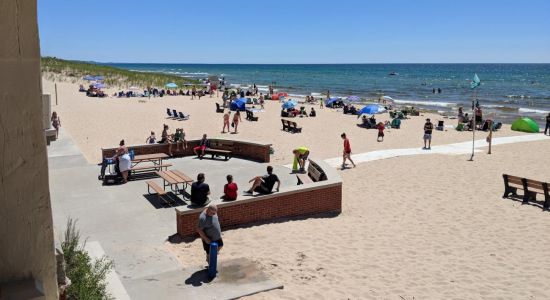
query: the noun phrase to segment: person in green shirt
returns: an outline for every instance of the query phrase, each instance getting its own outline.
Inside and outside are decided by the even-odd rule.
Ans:
[[[293,170],[294,171],[296,172],[299,165],[299,172],[301,173],[305,173],[305,165],[307,160],[310,153],[309,149],[305,146],[301,146],[293,150],[294,157]]]

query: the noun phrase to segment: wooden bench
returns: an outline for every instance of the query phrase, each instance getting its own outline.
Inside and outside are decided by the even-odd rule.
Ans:
[[[153,181],[151,180],[146,181],[146,182],[148,186],[148,193],[149,195],[153,195],[156,194],[158,197],[158,199],[163,201],[168,204],[170,204],[174,202],[172,201],[165,201],[167,200],[163,197],[167,195],[167,192],[161,187]],[[155,193],[151,193],[151,189],[153,189]]]
[[[282,119],[281,120],[283,128],[283,131],[290,131],[290,122],[288,120]]]
[[[232,151],[219,149],[207,148],[206,148],[204,152],[206,154],[211,154],[213,159],[218,156],[224,156],[225,158],[225,160],[227,160],[231,157]]]
[[[502,198],[507,198],[511,195],[517,196],[517,190],[521,188],[524,192],[523,197],[523,203],[527,203],[530,201],[536,201],[536,194],[540,194],[544,195],[545,200],[543,205],[543,209],[548,210],[550,206],[550,195],[548,189],[548,183],[524,178],[519,177],[506,174],[503,175],[505,190]]]
[[[290,129],[293,133],[297,133],[302,131],[302,127],[298,127],[297,123],[295,122],[289,122],[290,124]]]
[[[319,166],[310,160],[308,166],[307,173],[303,174],[296,174],[298,182],[298,185],[303,184],[312,183],[325,180],[327,179],[325,174]]]

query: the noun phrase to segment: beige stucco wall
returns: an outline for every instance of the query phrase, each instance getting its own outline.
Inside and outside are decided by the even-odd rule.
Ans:
[[[40,54],[37,23],[36,0],[0,0],[0,186],[0,282],[31,278],[41,282],[47,299],[57,299],[56,267],[55,260],[51,206],[49,193],[47,157],[42,118],[42,108],[40,66]]]

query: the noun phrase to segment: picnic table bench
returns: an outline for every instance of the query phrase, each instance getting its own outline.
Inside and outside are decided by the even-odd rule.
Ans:
[[[206,154],[211,154],[213,159],[218,156],[224,156],[225,158],[225,160],[227,160],[231,157],[232,153],[232,151],[228,150],[217,149],[213,148],[206,148],[204,152]]]
[[[318,182],[318,181],[322,181],[327,179],[325,174],[321,168],[315,163],[310,160],[309,159],[309,164],[307,169],[307,173],[301,174],[296,174],[297,179],[298,181],[298,185],[302,184]]]
[[[134,174],[142,172],[147,172],[167,170],[173,164],[163,164],[163,159],[170,157],[164,153],[154,153],[152,154],[135,155],[132,161],[131,174]],[[153,163],[152,165],[138,166],[139,164],[149,162]]]
[[[167,192],[161,187],[158,184],[151,180],[146,181],[146,183],[148,186],[148,193],[149,195],[153,195],[156,194],[158,197],[158,199],[163,201],[167,204],[170,204],[174,202],[175,201],[166,200]],[[151,193],[151,189],[153,189],[155,193]]]
[[[524,178],[519,177],[506,174],[503,175],[505,190],[502,198],[507,198],[511,195],[517,196],[517,190],[521,188],[524,192],[523,197],[523,203],[527,203],[530,201],[536,201],[536,194],[540,194],[544,195],[545,200],[543,205],[543,209],[548,210],[550,207],[550,195],[548,189],[548,183]]]

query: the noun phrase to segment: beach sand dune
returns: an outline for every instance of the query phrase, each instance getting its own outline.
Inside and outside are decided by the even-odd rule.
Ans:
[[[254,260],[274,279],[284,284],[285,288],[248,297],[252,299],[550,299],[550,264],[544,262],[549,247],[550,215],[539,207],[501,198],[503,190],[502,174],[506,173],[546,181],[550,180],[549,140],[495,146],[492,155],[478,152],[474,162],[468,162],[469,155],[418,155],[372,161],[341,172],[344,181],[343,212],[337,217],[298,219],[224,231],[225,246],[219,260],[244,257]],[[198,138],[204,131],[213,137],[221,136],[221,114],[214,114],[214,100],[207,97],[200,101],[192,101],[185,97],[168,97],[139,103],[137,99],[93,99],[77,93],[74,84],[58,83],[60,104],[52,107],[59,112],[64,125],[90,162],[99,162],[100,147],[113,147],[123,138],[130,144],[142,144],[151,129],[159,134],[163,122],[173,127],[184,127],[190,138]],[[235,137],[274,143],[273,164],[289,164],[293,146],[308,145],[315,156],[323,158],[337,157],[341,154],[340,132],[348,132],[355,153],[383,149],[421,147],[423,116],[404,121],[403,129],[388,131],[384,143],[376,143],[376,131],[357,128],[357,118],[325,109],[319,110],[317,118],[295,119],[304,129],[304,133],[293,135],[280,130],[279,104],[269,102],[265,113],[257,113],[261,121],[252,123],[244,121],[239,135],[222,135],[228,138]],[[198,240],[190,244],[167,244],[168,248],[177,256],[183,267],[192,266],[203,259],[202,246]],[[444,144],[471,140],[471,134],[450,130],[434,133],[434,144]],[[183,122],[164,119],[167,106],[191,114],[191,120]],[[505,126],[496,136],[519,135]],[[53,83],[45,80],[44,91],[52,91]],[[440,117],[430,114],[434,121]]]

